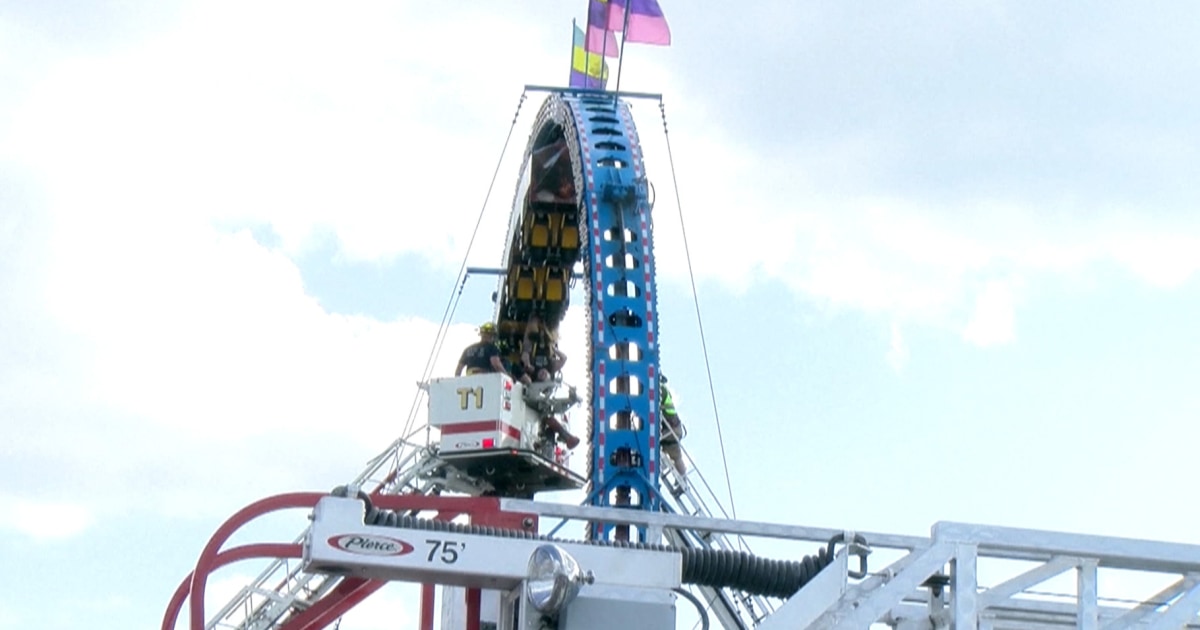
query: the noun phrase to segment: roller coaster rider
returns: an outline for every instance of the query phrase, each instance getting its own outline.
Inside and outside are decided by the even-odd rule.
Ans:
[[[520,379],[528,385],[530,380],[537,383],[549,383],[561,380],[561,370],[566,360],[566,355],[558,349],[556,331],[550,330],[536,313],[531,315],[526,327],[521,346],[520,364],[513,369],[522,371]],[[551,412],[541,417],[544,431],[553,439],[555,435],[570,449],[574,449],[580,442],[579,438],[571,434],[562,420]]]
[[[467,375],[495,372],[508,374],[501,356],[501,352],[496,342],[496,324],[487,321],[478,328],[480,341],[469,346],[462,353],[455,371],[455,377],[461,376],[465,368]]]
[[[521,349],[520,362],[524,375],[537,382],[544,382],[559,378],[567,357],[558,347],[556,332],[548,329],[537,314],[533,314],[526,327]]]

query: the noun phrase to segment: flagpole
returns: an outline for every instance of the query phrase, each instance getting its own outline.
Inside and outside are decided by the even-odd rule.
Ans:
[[[621,75],[624,65],[623,57],[631,11],[632,0],[625,0],[622,34],[620,46],[620,50],[618,54],[618,69],[615,88],[614,92],[619,92]],[[611,10],[611,2],[614,0],[609,0],[610,4],[609,10]]]
[[[584,32],[584,39],[585,61],[584,67],[585,81],[585,87],[590,88],[591,79],[590,68],[590,58],[593,53],[587,45],[591,27],[589,20],[588,27],[588,32]],[[596,79],[601,82],[601,87],[605,86],[604,67],[603,57],[602,55],[600,67],[600,77]],[[575,21],[573,18],[573,26]],[[573,49],[572,55],[575,53]]]
[[[608,0],[605,4],[604,15],[604,27],[602,49],[602,59],[607,57],[607,47],[609,27],[611,12],[612,0]],[[606,88],[606,80],[601,84]]]

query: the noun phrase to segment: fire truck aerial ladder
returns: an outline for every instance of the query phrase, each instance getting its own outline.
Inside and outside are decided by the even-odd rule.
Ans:
[[[900,629],[1200,628],[1200,546],[945,522],[935,524],[927,537],[730,520],[693,464],[686,480],[660,460],[659,407],[660,384],[652,210],[647,176],[629,102],[658,95],[531,88],[549,93],[534,122],[520,175],[494,302],[499,342],[513,361],[541,334],[556,336],[577,280],[582,279],[588,335],[587,382],[572,386],[552,380],[524,383],[499,373],[432,379],[422,386],[437,441],[417,444],[409,435],[394,442],[357,477],[332,492],[278,495],[248,506],[220,527],[168,604],[161,628],[313,629],[331,627],[349,610],[391,580],[421,584],[420,628],[434,629],[435,588],[442,588],[442,629],[672,629],[686,616],[726,628],[865,628],[878,624]],[[237,529],[260,515],[283,509],[304,509],[311,520],[306,531],[291,542],[223,547]],[[207,578],[221,566],[253,558],[270,559],[262,573],[210,616],[204,608]],[[586,475],[576,474],[543,418],[565,423],[573,409],[586,417]],[[773,560],[749,552],[748,541],[803,541],[811,555]],[[541,492],[583,489],[583,506],[537,501]],[[1154,584],[1153,591],[1131,598],[1122,587],[1135,580]]]

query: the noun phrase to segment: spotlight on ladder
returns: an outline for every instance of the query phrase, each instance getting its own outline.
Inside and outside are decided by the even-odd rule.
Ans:
[[[526,587],[526,598],[535,609],[543,614],[555,615],[562,611],[577,595],[581,584],[594,582],[594,578],[590,571],[584,574],[577,561],[562,548],[552,544],[538,546],[531,555],[528,564]]]

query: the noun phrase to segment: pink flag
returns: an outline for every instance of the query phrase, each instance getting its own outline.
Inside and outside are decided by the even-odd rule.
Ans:
[[[608,29],[616,31],[624,30],[624,40],[628,42],[667,45],[671,44],[671,39],[669,27],[657,0],[608,0],[602,4],[608,4]],[[625,15],[627,10],[629,15]]]
[[[610,57],[619,57],[619,46],[614,32],[606,27],[609,20],[610,1],[606,0],[589,0],[589,8],[586,51]]]

